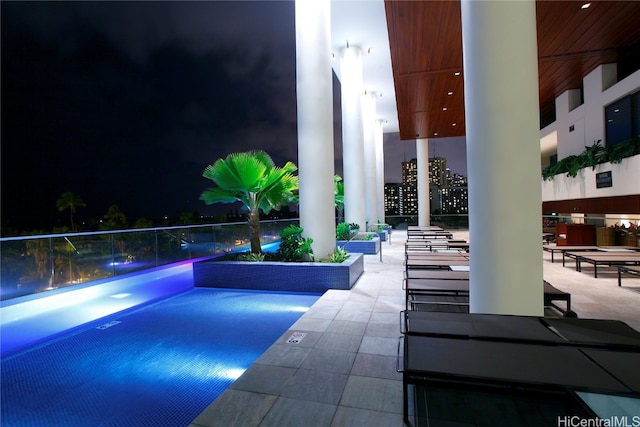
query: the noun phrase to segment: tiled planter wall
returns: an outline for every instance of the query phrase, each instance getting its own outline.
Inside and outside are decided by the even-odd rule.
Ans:
[[[354,252],[361,253],[369,255],[374,254],[378,254],[380,250],[380,238],[376,236],[369,240],[352,240],[348,241],[342,240],[338,240],[336,243],[337,246],[346,250],[351,253]]]
[[[209,260],[193,263],[194,286],[199,287],[206,287],[227,288],[322,293],[330,289],[339,289],[348,290],[354,285],[364,270],[363,254],[350,251],[350,257],[342,263],[329,263],[307,262],[300,263],[286,262],[267,262],[219,261]]]

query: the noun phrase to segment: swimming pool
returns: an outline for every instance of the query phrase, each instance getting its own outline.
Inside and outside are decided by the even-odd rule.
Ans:
[[[196,288],[171,298],[130,312],[120,317],[110,317],[108,323],[96,322],[72,334],[10,356],[1,362],[1,417],[3,425],[12,426],[82,427],[93,426],[186,426],[238,377],[318,299],[319,295]]]

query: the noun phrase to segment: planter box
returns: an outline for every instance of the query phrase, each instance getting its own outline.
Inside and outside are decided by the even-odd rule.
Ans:
[[[385,242],[385,241],[389,240],[391,232],[391,226],[382,226],[380,227],[380,231],[378,231],[378,227],[373,226],[373,229],[368,230],[371,232],[375,232],[380,238],[381,242]]]
[[[341,263],[295,262],[256,262],[207,260],[193,263],[194,287],[207,287],[282,291],[297,292],[323,293],[330,289],[350,290],[364,270],[363,253],[351,253],[349,258]]]
[[[342,248],[351,253],[353,252],[362,253],[366,255],[371,255],[378,254],[380,250],[380,245],[381,239],[375,235],[371,240],[352,240],[348,241],[344,240],[340,240],[336,241],[336,245],[341,248]]]

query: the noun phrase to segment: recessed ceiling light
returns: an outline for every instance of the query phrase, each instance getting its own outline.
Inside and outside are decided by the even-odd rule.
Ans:
[[[446,94],[449,96],[453,95],[453,93],[454,92],[450,91]]]
[[[454,75],[456,76],[458,76],[462,73],[458,72],[455,72]]]
[[[447,107],[443,107],[442,109],[443,111],[447,111]]]
[[[457,126],[457,123],[453,123],[452,126],[455,126],[453,127]]]
[[[436,132],[435,131],[434,136],[438,136],[438,133]]]
[[[620,111],[617,107],[614,111],[616,113]]]
[[[581,9],[586,9],[590,7],[591,3],[584,3],[581,7]]]

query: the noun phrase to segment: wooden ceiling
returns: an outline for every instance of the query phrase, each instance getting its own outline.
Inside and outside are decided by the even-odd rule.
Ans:
[[[445,0],[411,1],[385,0],[386,11],[400,132],[401,139],[453,137],[465,135],[464,114],[464,98],[461,21],[459,0]],[[538,1],[536,2],[539,66],[539,88],[541,115],[553,113],[556,96],[569,89],[580,89],[584,76],[603,63],[617,62],[621,57],[640,56],[640,1],[592,1],[588,9],[580,9],[586,1]]]

